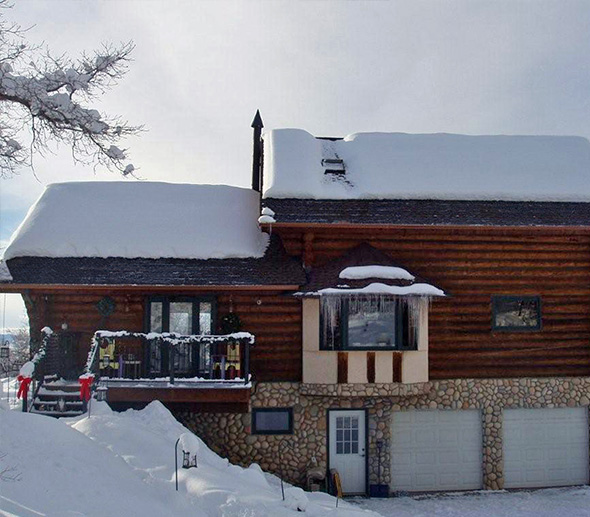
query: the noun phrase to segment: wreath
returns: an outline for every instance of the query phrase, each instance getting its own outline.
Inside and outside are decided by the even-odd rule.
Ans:
[[[241,322],[239,316],[235,313],[228,313],[221,318],[221,323],[220,323],[222,334],[230,334],[238,332],[241,330]]]

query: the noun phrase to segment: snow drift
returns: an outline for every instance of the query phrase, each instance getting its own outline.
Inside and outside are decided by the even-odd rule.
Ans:
[[[341,501],[337,510],[335,499],[327,494],[307,493],[286,484],[286,501],[282,500],[278,478],[264,473],[256,463],[245,469],[234,465],[216,455],[195,435],[186,436],[188,432],[160,402],[153,402],[142,411],[112,412],[106,404],[92,401],[92,416],[59,420],[0,408],[0,472],[8,467],[17,479],[0,483],[0,514],[27,516],[125,516],[162,517],[184,515],[200,517],[268,517],[302,515],[296,508],[305,508],[305,516],[378,517],[375,513],[360,509]],[[198,468],[179,469],[179,492],[175,491],[174,468],[174,444],[180,436],[192,454],[198,455]],[[179,463],[183,459],[179,450]]]
[[[318,139],[301,129],[280,129],[267,132],[264,138],[265,167],[264,172],[264,196],[268,198],[359,199],[425,199],[590,201],[590,142],[582,137],[545,136],[474,136],[447,134],[363,133],[350,135],[341,140],[333,141]],[[345,174],[325,174],[326,169],[345,170]]]
[[[50,185],[29,211],[24,221],[13,235],[4,255],[5,260],[20,256],[65,257],[181,258],[194,259],[262,257],[268,242],[268,237],[260,231],[257,222],[259,207],[258,193],[248,189],[222,185],[201,185],[152,182],[70,182]]]

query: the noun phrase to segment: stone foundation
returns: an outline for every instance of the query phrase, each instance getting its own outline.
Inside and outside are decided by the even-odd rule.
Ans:
[[[313,455],[321,467],[327,467],[327,410],[333,408],[364,408],[368,410],[369,446],[369,483],[377,483],[377,440],[383,440],[382,461],[382,483],[390,483],[390,442],[392,412],[419,409],[481,409],[483,428],[483,483],[485,489],[502,489],[504,485],[503,470],[502,425],[504,408],[541,408],[589,406],[590,378],[576,378],[468,379],[456,379],[407,385],[393,384],[360,384],[326,385],[291,383],[258,383],[252,390],[250,407],[293,407],[294,431],[291,435],[251,435],[251,414],[176,412],[177,418],[202,438],[214,450],[231,461],[246,466],[255,461],[265,470],[281,475],[290,482],[304,485],[306,472],[312,465]]]

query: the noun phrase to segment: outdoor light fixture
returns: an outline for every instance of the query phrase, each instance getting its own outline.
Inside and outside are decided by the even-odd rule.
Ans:
[[[183,450],[183,459],[182,468],[187,469],[194,468],[192,467],[197,468],[197,458],[196,453],[191,459],[190,454],[190,452],[186,451]]]

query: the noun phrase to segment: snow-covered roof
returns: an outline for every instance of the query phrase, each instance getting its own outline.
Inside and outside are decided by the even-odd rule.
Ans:
[[[201,185],[135,181],[131,182],[78,182],[51,184],[29,211],[25,219],[13,235],[4,255],[5,261],[17,257],[75,257],[178,258],[197,259],[262,257],[268,244],[268,236],[260,231],[257,222],[259,211],[258,193],[248,189],[221,185]]]
[[[449,134],[357,133],[338,140],[320,139],[301,129],[280,129],[267,132],[264,137],[264,198],[348,199],[458,199],[469,200],[590,201],[590,143],[586,138],[565,136],[473,136]]]

